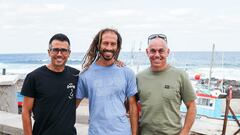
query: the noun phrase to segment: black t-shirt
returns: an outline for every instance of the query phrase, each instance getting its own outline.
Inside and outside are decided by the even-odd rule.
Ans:
[[[63,72],[54,72],[50,70],[45,66],[42,66],[27,75],[24,82],[21,92],[21,94],[25,96],[34,98],[33,113],[33,117],[35,121],[33,128],[33,135],[76,135],[76,130],[74,126],[76,117],[76,97],[75,99],[78,77],[79,71],[66,65]]]

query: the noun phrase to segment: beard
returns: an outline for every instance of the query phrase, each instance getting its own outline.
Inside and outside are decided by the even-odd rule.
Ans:
[[[99,52],[101,56],[102,56],[104,60],[108,61],[112,60],[115,56],[116,55],[116,51],[115,50],[111,50],[103,49],[104,50],[100,50]],[[111,53],[111,55],[108,55],[104,53]]]

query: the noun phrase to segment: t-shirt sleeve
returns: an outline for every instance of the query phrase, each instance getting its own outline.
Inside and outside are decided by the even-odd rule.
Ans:
[[[182,76],[182,80],[181,95],[184,103],[185,103],[196,99],[196,95],[191,83],[188,76],[186,72],[183,72]]]
[[[24,81],[21,91],[21,95],[29,97],[35,98],[36,94],[35,95],[36,91],[35,93],[36,89],[35,79],[33,75],[33,73],[32,75],[31,73],[27,75]]]
[[[83,77],[81,77],[81,73],[79,76],[77,88],[76,97],[78,99],[83,99],[84,97],[88,98],[88,96],[86,95],[88,95],[86,90],[86,86],[85,88]]]
[[[126,96],[129,97],[134,96],[137,92],[136,77],[133,71],[129,69],[127,75],[127,85]]]

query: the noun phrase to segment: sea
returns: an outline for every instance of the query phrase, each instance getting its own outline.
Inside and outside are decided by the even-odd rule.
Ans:
[[[201,78],[208,78],[210,73],[210,67],[212,64],[212,69],[211,71],[212,77],[223,79],[236,80],[240,80],[240,52],[215,52],[212,57],[212,52],[171,52],[168,58],[168,63],[171,65],[184,70],[188,73],[190,78],[193,78],[197,74],[201,76]],[[24,54],[0,54],[0,67],[1,73],[5,68],[6,74],[19,74],[23,75],[23,76],[37,68],[50,62],[50,59],[47,53],[32,53]],[[145,52],[139,52],[121,52],[119,58],[122,61],[133,70],[136,74],[149,67],[150,63],[147,56]],[[84,58],[85,53],[79,53],[73,52],[68,60],[67,64],[81,70],[82,62],[83,56]]]

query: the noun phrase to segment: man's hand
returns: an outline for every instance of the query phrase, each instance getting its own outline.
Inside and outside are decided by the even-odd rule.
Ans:
[[[126,66],[124,62],[117,60],[113,63],[115,64],[119,67],[123,67]]]

